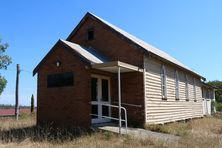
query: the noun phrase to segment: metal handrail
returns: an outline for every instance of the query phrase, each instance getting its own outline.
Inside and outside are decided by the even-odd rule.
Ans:
[[[123,103],[123,102],[120,104],[133,107],[137,107],[141,108],[143,106],[141,105],[133,104],[127,103]],[[115,101],[112,103],[119,104],[117,103],[119,102]]]
[[[121,108],[124,112],[125,120],[122,120],[121,118],[121,122],[125,122],[126,133],[127,135],[127,127],[128,129],[127,120],[127,111],[125,107],[121,107]],[[115,118],[110,116],[101,116],[102,118],[106,118],[119,121],[119,118]],[[105,106],[117,108],[119,108],[119,106],[108,104],[101,104],[99,105]],[[91,114],[91,115],[99,117],[99,115],[95,114]]]

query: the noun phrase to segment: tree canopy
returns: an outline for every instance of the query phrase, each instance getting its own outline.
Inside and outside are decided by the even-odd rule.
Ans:
[[[7,43],[5,44],[1,43],[1,38],[0,40],[0,69],[8,70],[7,69],[8,65],[12,64],[11,63],[11,58],[5,53],[7,48],[8,48],[8,44]],[[0,73],[0,95],[1,95],[5,87],[6,87],[7,81]]]

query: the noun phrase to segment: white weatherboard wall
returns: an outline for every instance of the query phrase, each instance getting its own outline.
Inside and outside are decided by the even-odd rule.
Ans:
[[[172,66],[165,65],[167,77],[166,83],[167,87],[167,100],[162,100],[161,89],[161,79],[160,75],[162,62],[161,62],[150,57],[145,57],[144,59],[145,79],[144,77],[145,85],[145,109],[146,123],[151,124],[161,124],[175,121],[188,119],[197,117],[201,117],[203,116],[201,84],[200,78],[184,73],[184,71],[179,70]],[[175,100],[175,70],[177,70],[179,75],[179,100]],[[186,75],[188,76],[189,100],[190,101],[186,101],[186,96],[185,85]],[[195,103],[194,93],[193,82],[194,77],[195,77],[196,91],[196,101]]]

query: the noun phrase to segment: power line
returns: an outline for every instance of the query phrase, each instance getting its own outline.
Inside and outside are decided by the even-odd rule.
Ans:
[[[27,70],[21,69],[20,71],[26,72],[32,74],[32,72]]]

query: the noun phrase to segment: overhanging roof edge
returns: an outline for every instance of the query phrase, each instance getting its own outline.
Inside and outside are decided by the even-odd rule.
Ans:
[[[138,67],[124,62],[118,61],[110,61],[112,62],[100,63],[96,64],[92,64],[92,68],[97,69],[101,69],[113,67],[120,67],[128,69],[134,71],[143,72],[143,71],[142,69]]]

